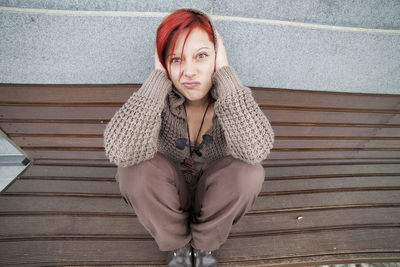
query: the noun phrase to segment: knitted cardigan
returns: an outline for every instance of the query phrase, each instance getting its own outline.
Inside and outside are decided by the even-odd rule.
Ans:
[[[127,167],[152,158],[158,151],[177,164],[189,155],[189,147],[183,150],[176,148],[176,139],[181,138],[187,138],[186,114],[183,108],[185,98],[174,86],[163,71],[155,69],[139,89],[133,93],[123,106],[114,114],[104,130],[104,145],[107,158],[113,163],[121,167]],[[274,141],[274,133],[268,120],[255,101],[249,88],[242,85],[231,66],[224,66],[214,73],[212,79],[211,95],[214,100],[214,115],[212,121],[212,127],[205,133],[212,136],[214,142],[209,146],[204,146],[202,151],[205,161],[204,168],[217,159],[227,155],[230,155],[247,163],[253,164],[258,163],[265,159],[270,152]]]

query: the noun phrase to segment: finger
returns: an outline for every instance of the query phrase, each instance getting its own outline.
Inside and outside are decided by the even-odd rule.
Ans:
[[[218,30],[215,29],[216,40],[215,45],[216,43],[215,51],[217,55],[217,52],[220,46],[220,42],[221,38],[219,33]]]
[[[156,47],[155,49],[155,56],[157,60],[158,58],[158,52]]]
[[[220,40],[218,41],[222,41],[222,37],[218,31],[216,29],[217,38]]]

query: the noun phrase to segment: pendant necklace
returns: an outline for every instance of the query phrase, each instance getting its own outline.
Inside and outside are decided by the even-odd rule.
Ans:
[[[191,182],[194,175],[195,175],[196,171],[194,168],[194,162],[193,153],[195,153],[199,156],[201,156],[201,152],[199,150],[197,141],[202,128],[205,117],[206,114],[210,104],[210,101],[208,101],[208,104],[204,114],[202,120],[195,142],[193,152],[192,150],[190,142],[190,135],[189,131],[188,118],[187,121],[187,128],[189,147],[189,156],[181,163],[183,167],[188,168],[182,172],[187,182],[189,183]],[[185,110],[186,116],[187,119],[187,114],[185,104],[183,104]]]

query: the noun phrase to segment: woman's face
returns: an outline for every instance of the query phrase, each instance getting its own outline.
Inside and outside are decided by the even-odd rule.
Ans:
[[[181,54],[183,43],[187,33],[188,29],[183,30],[178,37],[174,50],[169,56],[167,54],[166,62],[171,80],[179,92],[183,94],[189,103],[203,100],[207,97],[212,85],[212,77],[214,72],[215,56],[214,44],[210,41],[207,33],[203,30],[199,28],[194,28],[191,32],[186,41],[183,53],[181,59]]]

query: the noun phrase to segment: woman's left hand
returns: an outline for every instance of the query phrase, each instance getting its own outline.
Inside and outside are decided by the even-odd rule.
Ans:
[[[218,31],[216,30],[215,29],[217,40],[217,45],[216,58],[215,67],[215,71],[217,71],[224,66],[225,66],[229,65],[227,57],[226,50],[223,44],[222,39]]]

